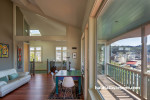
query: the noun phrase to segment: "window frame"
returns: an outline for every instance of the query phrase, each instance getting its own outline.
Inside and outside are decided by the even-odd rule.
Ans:
[[[64,59],[63,54],[64,51],[66,52],[66,56],[67,58],[67,46],[56,46],[55,49],[55,58],[56,62],[68,61],[66,60],[68,59],[64,60],[63,57]],[[57,53],[56,55],[57,51],[61,51],[61,60],[57,60]],[[61,50],[56,50],[57,47],[61,47]],[[66,50],[65,50],[63,50],[63,47],[66,47]]]
[[[43,49],[42,46],[30,46],[29,51],[30,53],[31,51],[34,52],[34,57],[33,60],[34,58],[36,63],[37,62],[42,62],[43,61],[42,57],[43,59],[43,54],[42,53]],[[35,60],[36,57],[36,52],[39,52],[37,51],[41,51],[41,61],[36,61],[36,59]],[[41,50],[36,50],[36,47],[41,47]],[[35,48],[33,49],[35,50],[30,50],[31,47]],[[30,54],[30,62],[31,60],[31,52]]]

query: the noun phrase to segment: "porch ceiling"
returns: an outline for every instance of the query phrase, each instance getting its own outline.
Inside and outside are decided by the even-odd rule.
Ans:
[[[150,10],[149,12],[150,6],[150,0],[109,0],[107,5],[105,7],[102,12],[98,18],[97,25],[97,29],[98,39],[101,40],[109,40],[114,38],[131,30],[134,28],[135,28],[148,21],[150,21]]]

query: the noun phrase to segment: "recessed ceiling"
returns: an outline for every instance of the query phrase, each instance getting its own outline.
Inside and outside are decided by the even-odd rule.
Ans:
[[[108,40],[112,39],[137,27],[148,21],[150,21],[150,10],[149,12],[150,6],[150,0],[111,0],[107,1],[110,2],[109,6],[106,6],[104,9],[103,13],[98,17],[97,26],[97,31],[98,39],[101,40]]]

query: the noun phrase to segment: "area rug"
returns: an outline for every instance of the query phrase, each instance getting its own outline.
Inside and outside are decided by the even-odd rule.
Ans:
[[[83,94],[79,95],[78,92],[78,86],[77,83],[73,89],[72,87],[72,95],[70,91],[69,93],[69,88],[68,91],[65,96],[65,99],[83,99]],[[55,99],[59,99],[59,100],[64,98],[65,90],[65,88],[61,89],[63,88],[59,85],[58,91],[59,93],[57,96],[56,91],[56,86],[50,94],[49,98],[47,98],[51,100]],[[73,93],[73,98],[72,96]],[[82,91],[81,92],[82,94]]]

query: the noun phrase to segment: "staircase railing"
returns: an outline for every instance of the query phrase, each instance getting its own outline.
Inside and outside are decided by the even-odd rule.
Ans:
[[[34,60],[30,62],[30,73],[31,75],[35,75],[35,60],[33,59]]]

